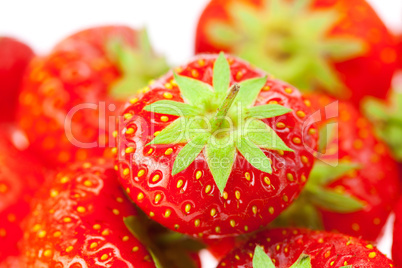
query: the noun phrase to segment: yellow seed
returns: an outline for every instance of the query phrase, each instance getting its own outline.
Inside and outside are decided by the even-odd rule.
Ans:
[[[86,169],[91,167],[92,165],[93,164],[87,162],[83,164],[82,167]]]
[[[207,193],[208,194],[211,190],[212,189],[211,185],[207,185],[205,189],[205,193]]]
[[[123,175],[125,176],[129,175],[130,171],[129,168],[125,168],[123,171]]]
[[[41,225],[39,224],[35,224],[32,229],[33,232],[36,232],[40,230],[41,229]]]
[[[241,196],[240,191],[236,190],[235,193],[235,195],[236,199],[240,199]]]
[[[190,212],[188,211],[190,211],[192,207],[191,204],[186,204],[185,208],[185,212],[188,213]]]
[[[101,234],[102,236],[106,236],[110,234],[109,230],[104,230]]]
[[[73,246],[70,246],[66,248],[66,252],[68,253],[72,251],[73,250]]]
[[[142,169],[138,171],[137,176],[137,177],[141,177],[145,174],[145,170]]]
[[[171,210],[169,209],[168,208],[165,212],[164,217],[167,218],[171,215]]]
[[[179,180],[177,183],[177,188],[181,188],[182,187],[184,183],[183,180]]]
[[[157,194],[155,197],[155,203],[158,203],[161,199],[162,198],[161,194]]]
[[[139,247],[135,246],[136,247],[133,247],[132,251],[135,252],[139,250]]]
[[[202,59],[200,59],[197,61],[199,66],[202,67],[205,65],[205,61]]]
[[[264,86],[262,90],[265,91],[269,91],[271,89],[270,86]]]
[[[235,220],[231,219],[233,220],[230,220],[230,225],[233,227],[235,227],[236,223]]]
[[[245,175],[246,180],[249,181],[251,180],[251,177],[249,172],[246,172]]]
[[[284,195],[282,198],[284,202],[288,202],[289,200],[287,195]]]
[[[128,154],[133,153],[134,152],[134,148],[133,147],[129,147],[125,149],[125,153]]]
[[[279,155],[283,156],[284,155],[284,151],[282,150],[278,150],[276,151],[280,154]],[[272,163],[271,162],[271,164],[272,164]]]
[[[290,88],[286,88],[285,91],[285,92],[289,94],[293,92],[294,91]]]
[[[315,135],[316,133],[316,129],[312,128],[309,130],[309,134],[311,135]]]
[[[216,228],[215,226],[215,231],[216,233],[220,233],[221,230],[219,226],[217,226]]]
[[[124,114],[124,119],[129,120],[133,117],[133,115],[128,113],[126,114]]]
[[[210,212],[210,214],[212,217],[216,215],[216,209],[214,208],[212,208]]]
[[[179,229],[179,225],[177,224],[174,225],[175,230],[178,230]]]
[[[196,178],[197,180],[201,178],[202,174],[202,171],[197,171],[196,174]]]
[[[116,200],[118,203],[123,203],[124,201],[124,199],[120,197],[117,197]]]
[[[99,245],[95,242],[92,242],[90,246],[91,249],[93,249],[97,247]]]
[[[166,116],[161,116],[161,118],[160,118],[162,122],[166,122],[170,119]]]
[[[104,254],[101,256],[101,260],[104,261],[108,259],[108,255],[107,254]]]
[[[198,219],[196,219],[194,223],[195,227],[199,227],[200,225],[200,220]]]
[[[62,177],[60,180],[61,183],[64,184],[68,182],[69,180],[69,178],[65,176],[66,177]]]
[[[248,226],[246,226],[248,225],[244,226],[244,229],[247,233],[248,229]]]
[[[39,231],[37,235],[39,238],[44,238],[46,235],[46,231],[42,230],[43,231]]]
[[[43,255],[46,257],[51,257],[53,254],[52,250],[48,249],[44,251]]]
[[[309,161],[308,157],[304,156],[301,156],[301,161],[305,164],[307,164]]]
[[[134,133],[134,129],[132,128],[128,128],[126,132],[125,133],[130,135]]]
[[[126,193],[130,194],[131,191],[130,188],[127,187],[126,189]]]
[[[172,89],[173,88],[171,84],[170,83],[166,83],[165,86],[165,88],[170,89]]]
[[[116,214],[116,216],[120,214],[119,210],[117,209],[113,209],[112,211],[115,216]]]
[[[160,179],[160,175],[158,174],[157,174],[153,176],[152,181],[152,182],[156,182]]]
[[[311,105],[311,104],[310,100],[305,100],[304,102],[307,107],[310,107]]]
[[[267,185],[271,185],[270,179],[268,177],[264,177],[264,181]]]
[[[115,147],[114,146],[111,150],[112,154],[116,155],[117,153],[117,148]]]
[[[370,252],[368,256],[370,256],[368,257],[372,259],[376,257],[376,253],[374,252]]]
[[[293,137],[293,142],[296,144],[301,144],[301,139],[297,137],[295,137],[294,139]]]
[[[294,182],[294,178],[292,174],[291,173],[287,173],[287,179],[292,182],[293,180]]]
[[[286,127],[286,126],[283,122],[279,122],[276,124],[277,128],[282,129]]]
[[[150,155],[153,151],[153,148],[150,148],[147,153],[148,154]]]
[[[137,200],[142,200],[144,198],[144,194],[140,192],[137,196]]]
[[[192,76],[195,78],[199,76],[199,74],[197,70],[193,69],[191,72]]]
[[[114,131],[113,131],[112,135],[115,139],[117,137],[118,133],[116,130]]]
[[[61,232],[59,231],[57,231],[53,233],[53,237],[55,237],[56,238],[61,236]]]
[[[257,206],[253,206],[252,208],[253,214],[257,214],[258,213],[258,209]]]
[[[101,228],[100,224],[95,224],[94,226],[93,224],[93,229],[98,230]]]
[[[268,209],[270,214],[272,214],[270,215],[274,214],[274,208],[273,207],[269,207],[269,209]]]
[[[50,192],[50,196],[54,198],[54,197],[58,196],[59,192],[56,190],[51,190]]]
[[[123,242],[127,242],[129,240],[129,236],[124,236],[122,239]]]
[[[135,104],[138,100],[138,98],[132,98],[131,100],[130,98],[130,103],[133,104]]]
[[[304,118],[306,116],[305,112],[301,111],[297,111],[296,114],[299,118]]]
[[[168,99],[172,99],[173,97],[171,93],[167,92],[166,92],[163,94],[164,98]]]
[[[154,212],[150,212],[149,215],[150,217],[154,217],[155,215],[155,213]]]
[[[65,223],[70,223],[72,221],[70,217],[65,217],[64,220]]]
[[[169,155],[173,153],[173,149],[172,148],[168,148],[165,152],[165,155]]]
[[[77,206],[77,211],[80,213],[85,213],[86,211],[85,207],[81,206],[79,206],[78,208]]]
[[[368,244],[367,246],[366,244],[366,248],[371,249],[373,249],[373,245],[372,244]]]
[[[88,187],[92,187],[93,185],[91,181],[87,180],[85,180],[84,183],[85,186]]]
[[[228,193],[224,191],[222,195],[225,200],[229,199],[228,198]]]
[[[160,131],[156,131],[153,135],[156,137],[157,136],[162,132]]]
[[[302,183],[306,182],[307,179],[305,175],[303,173],[301,176],[301,181]]]

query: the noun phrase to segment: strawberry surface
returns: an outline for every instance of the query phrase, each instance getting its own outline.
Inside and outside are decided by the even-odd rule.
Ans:
[[[18,97],[20,90],[20,86],[23,74],[34,54],[31,48],[25,44],[19,41],[9,37],[0,37],[0,114],[0,122],[7,122],[14,121],[18,102]]]
[[[335,267],[344,268],[379,268],[394,267],[392,261],[387,258],[376,248],[371,244],[360,239],[340,234],[332,233],[321,231],[313,231],[305,229],[273,229],[275,230],[265,231],[256,234],[254,238],[250,239],[244,247],[235,249],[221,261],[218,267],[231,267],[258,268],[265,267],[272,268],[277,267],[281,268],[296,267],[329,268]]]
[[[291,0],[287,1],[277,0],[212,0],[205,9],[199,20],[195,44],[195,53],[203,53],[224,51],[238,55],[277,77],[294,85],[303,91],[320,90],[341,98],[349,99],[357,106],[364,96],[369,95],[381,98],[386,97],[396,65],[397,57],[394,38],[369,4],[364,0]]]
[[[337,111],[332,113],[329,104],[334,104],[333,100],[325,96],[320,95],[308,96],[314,108],[319,110],[322,116],[332,114],[332,118],[325,118],[319,123],[320,139],[319,154],[306,186],[300,197],[277,221],[280,225],[293,225],[319,229],[324,228],[330,231],[336,231],[371,241],[378,239],[390,213],[394,206],[400,194],[400,188],[398,166],[391,156],[388,147],[376,137],[372,126],[369,121],[360,114],[350,103],[344,102],[335,103]]]
[[[402,248],[402,199],[400,199],[394,211],[395,215],[395,219],[394,226],[393,235],[392,254],[392,258],[396,265],[396,267],[402,267],[402,257],[400,253]]]
[[[139,31],[123,26],[105,26],[85,30],[69,37],[59,43],[49,55],[37,58],[32,62],[24,79],[20,98],[19,123],[22,128],[27,134],[33,150],[42,157],[45,163],[50,166],[62,166],[74,160],[82,161],[92,156],[111,156],[104,149],[110,145],[109,134],[113,131],[115,123],[115,115],[119,108],[121,99],[129,92],[131,94],[148,83],[150,79],[166,71],[167,67],[164,59],[155,55],[150,46],[145,30]]]
[[[132,98],[125,106],[116,136],[118,140],[116,165],[121,183],[132,200],[153,219],[171,229],[191,235],[211,238],[250,232],[271,221],[296,198],[307,179],[313,163],[313,157],[306,148],[315,149],[317,137],[316,128],[306,121],[309,115],[309,102],[305,102],[297,89],[281,81],[270,78],[265,73],[234,57],[221,55],[201,55],[152,84],[142,93]]]
[[[15,145],[13,138],[19,135],[13,131],[10,133],[6,131],[6,127],[2,126],[0,133],[0,267],[19,267],[11,265],[16,262],[17,258],[20,254],[17,244],[23,237],[23,233],[21,225],[21,221],[26,217],[30,210],[30,203],[35,193],[44,181],[44,176],[43,171],[37,161],[25,151],[20,151]]]

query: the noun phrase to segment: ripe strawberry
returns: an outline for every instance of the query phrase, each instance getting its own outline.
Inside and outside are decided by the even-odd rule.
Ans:
[[[400,36],[399,34],[398,41],[397,49],[398,55],[398,65],[399,69],[402,69],[402,33]]]
[[[234,250],[219,263],[218,267],[234,267],[273,268],[278,267],[282,268],[293,267],[331,268],[335,267],[342,268],[379,268],[394,267],[391,260],[390,260],[371,244],[359,239],[341,234],[332,233],[321,231],[313,231],[305,229],[276,229],[269,231],[263,231],[247,242],[245,247]]]
[[[32,63],[24,81],[20,100],[19,121],[22,128],[26,132],[33,149],[51,166],[61,166],[70,161],[77,160],[83,160],[95,155],[101,155],[109,142],[109,133],[113,132],[115,121],[114,115],[118,109],[120,100],[124,99],[127,93],[131,94],[148,83],[149,79],[159,75],[166,71],[167,67],[164,59],[155,55],[151,48],[145,31],[138,31],[122,26],[108,26],[85,30],[67,38],[57,45],[50,55],[37,59]]]
[[[29,212],[29,204],[33,196],[36,191],[44,181],[43,171],[40,169],[40,165],[30,156],[25,151],[21,151],[16,148],[10,137],[18,138],[18,133],[13,132],[11,137],[3,125],[0,134],[0,267],[19,267],[11,265],[19,255],[19,251],[16,243],[23,237],[23,232],[20,224]]]
[[[22,264],[29,267],[155,267],[159,253],[142,230],[141,221],[137,220],[137,213],[134,206],[126,199],[120,187],[112,164],[103,159],[99,159],[70,166],[65,170],[57,174],[50,187],[40,193],[35,200],[33,207],[33,212],[27,220],[25,227],[26,232],[22,246],[23,251]],[[129,232],[132,231],[135,237]]]
[[[216,52],[223,51],[235,54],[249,61],[257,66],[290,83],[302,90],[315,90],[324,91],[341,98],[350,98],[354,104],[358,104],[364,96],[370,95],[385,99],[393,74],[396,68],[396,54],[394,38],[389,32],[384,24],[365,0],[291,0],[287,1],[277,0],[212,0],[204,11],[199,21],[197,32],[195,49],[196,53]]]
[[[320,132],[320,144],[318,157],[311,173],[307,184],[299,198],[276,221],[281,226],[299,226],[332,231],[334,230],[370,241],[376,240],[380,235],[384,225],[400,194],[400,188],[397,165],[390,155],[389,151],[385,145],[375,137],[372,125],[351,104],[344,102],[330,104],[334,101],[324,96],[316,95],[310,97],[313,107],[320,108],[321,116],[326,115],[332,117],[321,121],[319,126]]]
[[[34,54],[31,48],[17,40],[7,37],[0,37],[0,110],[0,122],[9,122],[15,120],[15,114],[17,106],[21,80],[24,72]]]
[[[402,248],[402,199],[400,199],[394,211],[395,215],[395,220],[394,224],[393,237],[392,254],[392,258],[395,263],[397,267],[402,267],[402,257],[400,253]]]
[[[263,72],[252,67],[248,63],[230,56],[226,59],[223,53],[219,55],[200,55],[185,66],[179,68],[149,86],[149,90],[132,99],[126,104],[119,129],[115,134],[118,138],[117,163],[121,183],[133,201],[153,219],[167,227],[182,233],[210,238],[250,232],[271,221],[292,202],[305,184],[313,163],[313,157],[306,148],[315,148],[317,137],[315,128],[305,121],[309,114],[309,110],[297,89],[281,81],[270,78]]]

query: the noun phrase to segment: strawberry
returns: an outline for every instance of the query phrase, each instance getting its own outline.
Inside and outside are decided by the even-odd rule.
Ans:
[[[400,199],[394,210],[395,216],[394,228],[393,233],[392,255],[392,258],[395,263],[397,267],[402,267],[402,257],[400,253],[402,248],[402,199]]]
[[[397,47],[398,55],[398,65],[399,69],[402,69],[402,34],[400,34],[398,38],[398,43]]]
[[[33,196],[36,191],[44,181],[44,176],[39,164],[25,151],[20,151],[15,145],[14,141],[19,139],[19,133],[12,130],[11,134],[5,131],[6,128],[3,125],[0,134],[0,267],[19,267],[11,265],[20,254],[16,243],[23,238],[23,232],[20,224],[29,212],[29,204]]]
[[[238,55],[279,78],[292,84],[304,91],[317,90],[327,92],[337,97],[348,98],[357,105],[364,96],[369,95],[385,99],[396,65],[395,38],[390,34],[386,27],[369,4],[363,0],[212,0],[201,15],[197,30],[195,45],[195,52],[200,53],[224,51]]]
[[[313,107],[318,109],[316,114],[330,116],[319,123],[320,135],[320,143],[318,157],[311,173],[307,184],[299,198],[276,221],[281,226],[299,226],[340,232],[357,237],[361,237],[366,240],[373,241],[379,237],[388,217],[394,206],[400,194],[400,187],[398,175],[398,167],[385,144],[378,140],[374,134],[372,125],[350,103],[344,102],[337,103],[325,96],[316,95],[310,97]]]
[[[115,134],[118,138],[116,151],[119,176],[121,183],[132,200],[154,220],[173,230],[190,235],[210,238],[250,232],[271,221],[292,202],[305,184],[313,163],[313,157],[306,148],[315,148],[317,137],[315,127],[305,121],[309,114],[309,109],[297,89],[281,81],[273,79],[242,60],[222,54],[218,55],[200,55],[186,65],[175,70],[149,86],[146,92],[133,97],[125,106],[118,130]]]
[[[32,214],[28,218],[25,224],[25,236],[21,247],[23,252],[22,264],[29,267],[156,267],[160,263],[158,249],[152,245],[142,227],[135,208],[126,198],[118,183],[116,174],[111,163],[103,159],[97,159],[86,162],[73,164],[56,175],[54,181],[35,198]]]
[[[221,261],[218,267],[236,267],[273,268],[277,267],[284,268],[290,267],[307,268],[331,268],[335,267],[340,268],[379,268],[394,267],[391,260],[390,260],[371,244],[360,239],[340,234],[332,233],[321,231],[313,231],[305,229],[275,229],[268,231],[263,231],[248,241],[244,247],[235,249]]]
[[[118,109],[120,101],[129,91],[131,93],[147,84],[150,79],[166,71],[167,67],[164,59],[155,55],[150,46],[148,38],[145,30],[138,31],[122,26],[107,26],[85,30],[69,37],[56,46],[54,50],[46,57],[38,58],[32,63],[24,79],[20,98],[19,121],[21,127],[27,134],[33,150],[43,158],[44,162],[51,166],[61,166],[70,161],[87,159],[88,157],[102,155],[105,147],[109,145],[109,135],[113,130],[115,123],[114,115]]]
[[[12,38],[6,37],[0,37],[0,114],[0,122],[7,122],[14,121],[18,102],[18,97],[20,89],[20,84],[25,70],[34,54],[31,48],[25,44]]]

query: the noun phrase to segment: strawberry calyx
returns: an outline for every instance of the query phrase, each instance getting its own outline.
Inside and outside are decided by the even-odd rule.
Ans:
[[[274,268],[276,267],[272,261],[272,259],[265,253],[263,248],[260,246],[256,246],[253,257],[253,268]],[[309,255],[305,254],[301,254],[297,261],[292,265],[288,268],[310,268],[312,267],[311,263],[311,259]]]
[[[116,98],[123,100],[137,91],[147,86],[150,81],[160,76],[169,70],[169,65],[168,65],[165,57],[158,55],[154,52],[150,43],[149,37],[146,29],[143,29],[138,32],[138,44],[135,48],[127,44],[123,40],[115,38],[111,40],[107,45],[107,49],[109,57],[118,64],[119,68],[123,75],[119,80],[115,82],[110,91],[110,94]]]
[[[398,161],[402,161],[402,120],[401,116],[402,112],[402,93],[398,91],[393,90],[389,98],[389,103],[384,102],[380,100],[373,98],[367,98],[363,103],[362,109],[366,116],[373,124],[376,133],[384,142],[388,144],[392,152],[394,158]]]
[[[231,52],[249,61],[259,67],[270,72],[277,77],[294,85],[302,90],[309,90],[317,85],[336,96],[343,96],[349,92],[341,80],[336,71],[328,59],[339,62],[358,57],[366,52],[367,46],[364,41],[350,36],[329,36],[329,32],[339,20],[340,15],[332,9],[312,10],[311,5],[311,0],[284,1],[280,0],[263,0],[262,6],[255,7],[240,1],[232,1],[227,9],[229,13],[230,21],[214,20],[209,23],[206,30],[210,40],[218,46],[231,48]]]
[[[172,169],[172,176],[184,171],[203,151],[210,171],[222,195],[231,172],[238,151],[251,165],[257,169],[270,174],[272,173],[271,161],[261,149],[273,150],[292,151],[274,131],[262,119],[283,115],[293,110],[276,104],[253,106],[260,92],[267,82],[267,77],[249,79],[231,86],[231,77],[230,66],[225,56],[222,52],[214,63],[213,72],[213,81],[212,86],[198,80],[184,76],[174,74],[175,80],[185,102],[178,102],[166,100],[154,102],[143,109],[153,113],[179,116],[179,117],[159,133],[149,144],[185,144],[177,156]]]

